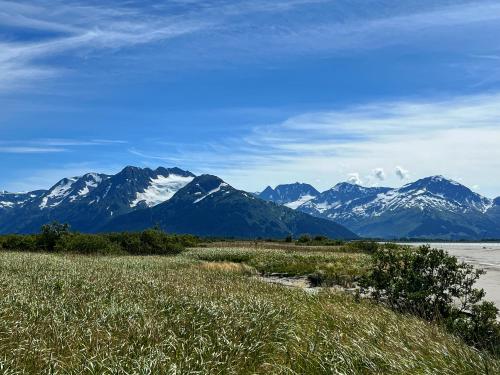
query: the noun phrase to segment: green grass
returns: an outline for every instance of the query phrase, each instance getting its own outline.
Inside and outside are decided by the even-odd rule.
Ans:
[[[367,254],[359,253],[348,253],[337,251],[300,251],[288,248],[280,249],[265,250],[248,248],[218,248],[196,249],[190,251],[186,254],[194,259],[212,262],[232,262],[243,263],[254,268],[262,274],[281,274],[289,276],[309,276],[323,286],[339,285],[349,287],[368,271],[371,259]]]
[[[0,252],[0,373],[7,374],[331,374],[463,374],[500,373],[500,362],[487,354],[473,350],[438,327],[413,317],[401,315],[367,301],[358,302],[346,295],[327,292],[311,295],[301,290],[265,283],[251,276],[247,263],[256,262],[263,255],[257,251],[239,264],[228,262],[208,263],[204,257],[212,256],[219,250],[195,249],[184,254],[170,257],[150,256],[97,257],[74,255]]]

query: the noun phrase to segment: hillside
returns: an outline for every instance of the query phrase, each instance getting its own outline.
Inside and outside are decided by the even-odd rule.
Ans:
[[[159,225],[168,232],[183,233],[189,233],[206,236],[225,236],[243,238],[268,237],[275,238],[282,238],[290,234],[297,236],[301,234],[324,235],[333,238],[356,238],[356,235],[339,225],[327,220],[313,217],[304,213],[261,200],[246,192],[235,189],[216,176],[204,175],[197,177],[166,202],[151,208],[137,211],[117,218],[113,220],[102,229],[108,231],[117,231],[143,229],[155,225]]]

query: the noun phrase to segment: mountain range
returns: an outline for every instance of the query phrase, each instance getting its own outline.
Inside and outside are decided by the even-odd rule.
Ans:
[[[53,221],[68,223],[73,230],[85,232],[122,231],[135,231],[158,225],[167,232],[186,233],[207,236],[218,236],[244,238],[282,238],[288,235],[298,236],[302,234],[323,235],[334,238],[350,239],[358,238],[353,232],[330,220],[317,217],[257,198],[252,194],[234,188],[216,176],[206,175],[196,176],[190,172],[177,168],[159,168],[155,170],[128,166],[115,175],[89,173],[79,177],[64,178],[49,189],[23,193],[0,192],[0,233],[36,233],[41,225]]]
[[[362,237],[388,239],[410,238],[421,239],[474,240],[500,238],[500,198],[492,199],[481,196],[459,183],[441,176],[426,177],[398,188],[382,187],[367,187],[345,182],[340,183],[321,193],[311,185],[303,183],[283,184],[274,188],[268,187],[260,193],[251,194],[234,188],[216,176],[208,175],[196,176],[192,173],[178,168],[141,168],[129,166],[114,175],[90,173],[78,177],[64,178],[49,189],[22,193],[0,192],[0,233],[36,233],[42,225],[53,220],[70,224],[73,229],[81,232],[134,231],[158,225],[168,232],[198,234],[196,235],[247,238],[282,238],[288,235],[298,236],[302,234],[323,235],[334,238],[351,238]]]
[[[349,183],[340,183],[323,193],[311,194],[310,188],[304,188],[302,192],[297,192],[301,184],[280,185],[273,189],[269,187],[258,195],[263,199],[273,200],[273,191],[295,191],[288,196],[280,195],[278,203],[289,206],[314,216],[331,220],[343,225],[363,237],[392,239],[400,238],[462,240],[475,240],[500,238],[500,198],[490,199],[482,196],[457,182],[441,176],[431,176],[405,185],[399,188],[379,187],[364,187]]]

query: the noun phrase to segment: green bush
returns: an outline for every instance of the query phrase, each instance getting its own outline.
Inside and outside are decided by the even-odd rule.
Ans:
[[[66,235],[58,240],[55,247],[55,251],[62,252],[72,252],[86,254],[117,254],[122,252],[121,247],[117,244],[110,241],[105,235],[86,234],[74,233]]]
[[[39,249],[47,251],[54,251],[57,243],[62,237],[70,233],[70,228],[68,224],[61,224],[55,221],[53,222],[42,226],[40,234],[37,237],[37,245]]]
[[[500,327],[496,321],[498,310],[495,306],[489,303],[480,303],[485,294],[483,289],[475,289],[474,285],[479,277],[485,272],[463,262],[442,250],[432,249],[428,246],[422,246],[417,249],[413,249],[409,247],[391,248],[382,248],[372,254],[373,262],[372,270],[361,283],[364,288],[368,288],[374,298],[382,301],[397,311],[415,314],[427,320],[441,322],[467,342],[477,347],[498,351],[500,347]]]
[[[5,235],[0,237],[0,249],[6,250],[29,251],[37,251],[37,240],[36,236],[32,235]]]
[[[380,246],[377,242],[373,241],[353,241],[348,244],[348,248],[353,251],[366,253],[368,254],[372,254],[376,252],[380,247]]]
[[[309,235],[302,235],[298,238],[297,243],[302,244],[303,244],[307,243],[311,241],[311,239]]]
[[[162,255],[177,254],[181,252],[187,247],[195,247],[200,239],[191,235],[169,235],[158,229],[149,229],[142,232],[130,233],[92,234],[85,234],[70,232],[68,224],[60,224],[55,222],[43,226],[40,233],[36,235],[8,235],[0,236],[0,249],[7,250],[34,251],[43,251],[74,252],[86,254],[106,254],[125,253],[137,255]]]
[[[325,236],[319,236],[311,237],[308,235],[302,235],[296,242],[297,245],[308,246],[342,246],[345,242],[341,240],[331,239]]]
[[[183,251],[185,247],[194,246],[197,242],[196,237],[187,235],[169,235],[157,229],[149,229],[142,232],[127,233],[115,233],[107,235],[110,241],[118,245],[126,252],[131,254],[142,255],[151,254],[162,255],[177,254]]]

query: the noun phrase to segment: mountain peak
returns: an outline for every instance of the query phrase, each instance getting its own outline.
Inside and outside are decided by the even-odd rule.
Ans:
[[[259,198],[279,204],[283,204],[291,208],[295,209],[302,204],[314,198],[320,194],[311,184],[296,182],[294,183],[277,185],[275,189],[272,189],[269,185],[265,190],[259,194]]]
[[[208,174],[204,174],[194,178],[192,182],[197,185],[203,187],[201,188],[210,189],[225,182],[222,179],[216,176]]]
[[[356,184],[348,182],[342,182],[338,183],[332,188],[329,190],[340,191],[348,191],[359,190],[364,189],[364,187],[358,184]]]
[[[459,186],[464,186],[459,183],[458,182],[451,179],[447,178],[442,175],[433,175],[435,176],[431,176],[420,179],[412,183],[415,184],[422,184],[420,185],[429,184],[443,184]]]
[[[153,171],[158,175],[160,175],[167,176],[172,174],[175,175],[185,177],[195,177],[195,175],[189,171],[183,170],[177,167],[167,168],[161,166],[157,168]]]

